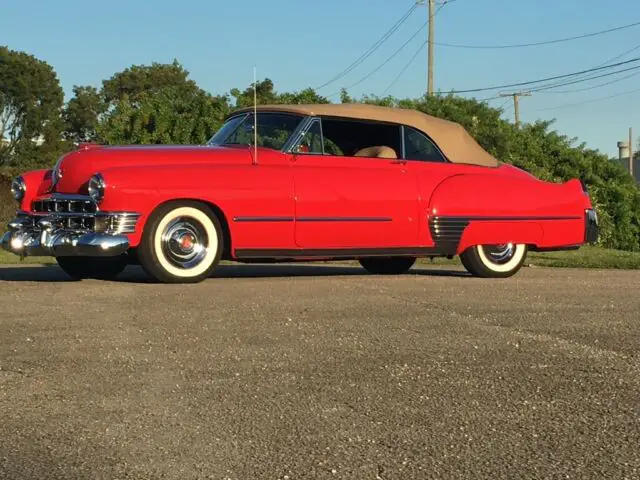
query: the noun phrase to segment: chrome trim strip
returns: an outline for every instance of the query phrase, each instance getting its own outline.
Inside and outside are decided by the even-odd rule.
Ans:
[[[281,216],[281,217],[276,216],[270,217],[246,216],[248,217],[234,217],[232,221],[237,222],[294,222],[294,217]]]
[[[53,193],[48,196],[39,198],[36,200],[45,200],[50,199],[63,200],[67,200],[86,201],[93,202],[90,196],[86,195],[76,194]]]
[[[394,220],[390,217],[299,217],[295,219],[298,222],[391,222]]]
[[[549,221],[572,220],[582,220],[582,216],[439,216],[435,217],[431,217],[435,220],[456,221],[454,220],[463,221]]]
[[[248,216],[246,217],[234,217],[232,221],[237,222],[306,222],[304,223],[313,222],[391,222],[394,220],[390,217],[299,217],[277,216],[272,217]]]

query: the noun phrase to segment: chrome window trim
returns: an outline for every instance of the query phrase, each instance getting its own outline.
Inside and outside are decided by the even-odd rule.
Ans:
[[[262,111],[258,110],[258,115],[268,115],[270,114],[295,116],[302,117],[301,121],[284,144],[279,151],[283,153],[289,153],[295,145],[294,140],[297,142],[301,130],[310,118],[314,118],[316,117],[305,116],[301,114],[276,110],[272,111]],[[242,117],[242,120],[238,124],[236,128],[230,135],[232,135],[240,127],[247,117],[254,115],[253,111],[249,112],[232,114],[224,120],[223,125],[227,122],[237,117]],[[206,146],[224,146],[224,144],[213,143],[207,142]],[[253,145],[248,145],[248,147],[253,148]],[[215,137],[216,131],[211,138]]]
[[[297,128],[285,143],[282,148],[280,152],[287,153],[294,153],[293,150],[300,142],[305,133],[307,132],[309,127],[317,117],[313,116],[306,116],[300,123]]]
[[[323,129],[322,118],[317,116],[320,127],[321,145],[322,150],[322,154],[323,156],[326,155],[325,150],[324,134]]]
[[[324,143],[324,138],[322,128],[322,121],[320,117],[312,116],[311,117],[307,117],[308,119],[303,130],[300,133],[299,137],[295,143],[291,146],[290,153],[293,153],[303,155],[318,155],[325,156]],[[305,153],[296,152],[295,150],[301,143],[305,135],[312,129],[317,122],[320,128],[321,146],[322,152],[303,152]]]
[[[225,124],[237,117],[242,117],[241,121],[240,121],[236,127],[230,134],[231,135],[236,132],[236,131],[244,121],[251,113],[239,113],[237,114],[232,114],[224,120],[222,124],[218,130],[212,134],[211,138],[207,141],[206,146],[220,146],[225,144],[213,143],[211,141],[222,128]]]
[[[406,160],[406,154],[405,135],[405,126],[401,124],[401,154],[401,158]]]

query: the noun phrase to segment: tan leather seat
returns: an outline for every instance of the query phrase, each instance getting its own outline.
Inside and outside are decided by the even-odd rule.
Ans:
[[[397,157],[395,150],[387,146],[374,146],[370,147],[364,148],[356,152],[354,156],[359,157],[384,158],[396,159]]]

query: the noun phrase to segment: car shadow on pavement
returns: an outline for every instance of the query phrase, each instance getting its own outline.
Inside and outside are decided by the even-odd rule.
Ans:
[[[210,279],[239,278],[275,278],[298,277],[351,276],[374,277],[358,266],[327,264],[227,264],[219,266]],[[21,266],[14,266],[0,267],[0,281],[19,282],[72,282],[77,281],[68,276],[58,266],[46,266],[25,265]],[[429,276],[460,277],[469,276],[466,272],[459,270],[435,268],[423,268],[419,266],[410,270],[406,275]],[[115,282],[136,283],[154,283],[139,266],[130,266],[114,280]]]

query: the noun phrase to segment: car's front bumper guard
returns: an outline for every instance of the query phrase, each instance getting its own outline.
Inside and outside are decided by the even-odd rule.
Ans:
[[[22,257],[29,256],[78,256],[107,257],[116,256],[127,252],[129,248],[129,241],[126,235],[119,233],[95,232],[87,230],[71,230],[63,228],[57,228],[59,217],[53,215],[44,217],[20,216],[8,224],[9,231],[5,233],[0,241],[0,246],[4,249]]]

